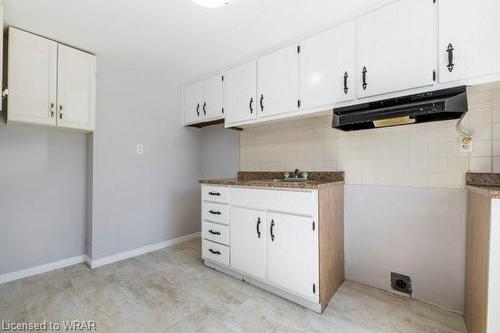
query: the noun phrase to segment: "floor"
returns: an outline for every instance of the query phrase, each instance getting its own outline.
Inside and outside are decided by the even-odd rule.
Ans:
[[[466,332],[461,316],[430,305],[346,281],[323,314],[319,315],[248,284],[205,267],[200,260],[200,239],[192,241],[92,270],[82,264],[0,285],[0,320],[20,322],[32,322],[74,320],[93,320],[97,322],[97,331],[104,332],[341,332],[444,332]]]

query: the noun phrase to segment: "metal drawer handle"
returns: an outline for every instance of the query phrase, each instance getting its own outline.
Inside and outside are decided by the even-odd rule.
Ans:
[[[260,216],[257,220],[256,229],[257,231],[257,235],[260,240],[261,235],[260,228],[261,221]]]
[[[219,196],[222,194],[218,192],[209,192],[208,194],[211,196]]]
[[[348,76],[347,70],[344,74],[343,79],[344,79],[343,81],[344,89],[344,93],[347,94],[349,89],[348,86],[348,80],[349,74]]]
[[[367,70],[366,66],[364,66],[362,72],[362,84],[363,90],[366,90],[368,84],[367,83]]]
[[[271,236],[271,240],[274,241],[274,237],[275,239],[274,232],[273,234],[275,224],[274,220],[271,221],[270,232]]]
[[[212,254],[221,255],[221,252],[217,251],[212,250],[214,249],[209,249],[209,250]]]
[[[449,43],[446,51],[448,54],[448,62],[447,67],[450,73],[451,72],[452,72],[455,66],[453,62],[454,58],[454,54],[453,53],[454,49],[453,44]]]
[[[209,213],[215,215],[221,215],[221,212],[219,211],[209,210]]]
[[[210,233],[214,235],[221,235],[221,233],[216,231],[210,230],[209,229],[209,233]]]

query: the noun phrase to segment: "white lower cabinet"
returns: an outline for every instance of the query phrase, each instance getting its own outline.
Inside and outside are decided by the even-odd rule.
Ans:
[[[343,185],[339,184],[320,189],[302,190],[289,189],[202,185],[202,236],[202,255],[206,265],[244,280],[321,313],[328,304],[332,296],[344,280],[343,237]],[[217,203],[211,201],[215,199]]]
[[[313,228],[313,218],[276,213],[268,213],[269,229],[269,236],[267,239],[268,247],[267,260],[268,280],[289,290],[309,298],[313,298],[318,295],[317,291],[318,269],[317,270],[318,257],[317,253],[318,249],[315,245],[315,228]]]
[[[266,278],[266,246],[267,230],[266,215],[265,211],[242,208],[236,207],[232,207],[231,212],[231,266],[240,271],[262,279]]]

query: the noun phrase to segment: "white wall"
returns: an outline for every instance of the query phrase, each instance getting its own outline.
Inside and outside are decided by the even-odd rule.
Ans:
[[[85,254],[86,164],[86,138],[84,134],[75,133],[39,127],[16,126],[12,125],[6,126],[2,123],[0,127],[0,275],[63,259]]]
[[[200,131],[202,131],[201,162],[201,170],[202,178],[208,179],[219,178],[235,178],[239,169],[239,162],[240,157],[239,153],[240,137],[240,132],[233,130],[223,128],[223,125],[218,125],[205,128]]]
[[[412,276],[414,297],[421,300],[439,305],[454,311],[463,311],[464,297],[466,210],[467,195],[465,190],[409,188],[382,186],[346,185],[345,190],[345,244],[346,278],[382,289],[390,290],[390,272],[396,272]]]

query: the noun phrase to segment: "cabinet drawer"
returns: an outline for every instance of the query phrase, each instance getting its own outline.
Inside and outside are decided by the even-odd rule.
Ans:
[[[222,225],[203,221],[202,226],[202,238],[206,239],[227,245],[229,245],[229,227]]]
[[[229,188],[227,187],[213,186],[209,186],[203,185],[202,188],[202,200],[207,201],[217,202],[224,203],[228,203],[229,201]]]
[[[260,209],[265,209],[287,213],[312,216],[317,208],[317,202],[315,202],[312,191],[296,191],[257,189],[231,188],[231,204],[234,206],[239,206],[247,208]]]
[[[212,261],[220,263],[224,265],[229,266],[229,247],[224,245],[218,244],[204,239],[202,242],[202,254],[204,259],[208,259]]]
[[[202,206],[202,219],[205,221],[210,221],[227,225],[229,225],[229,210],[228,205],[218,204],[207,202],[203,202]]]

